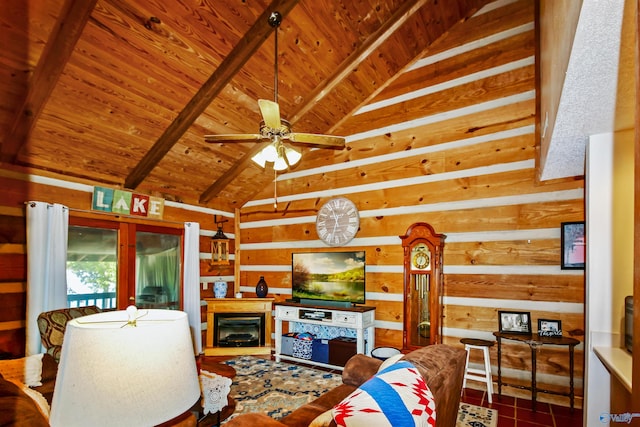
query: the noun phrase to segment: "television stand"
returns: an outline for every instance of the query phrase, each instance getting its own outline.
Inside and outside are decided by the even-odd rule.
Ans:
[[[346,328],[356,330],[356,352],[371,356],[371,352],[375,345],[375,307],[362,306],[339,308],[330,308],[316,304],[308,304],[289,302],[274,303],[275,311],[275,361],[288,360],[334,369],[343,369],[343,367],[282,354],[282,348],[283,322],[321,325],[323,329],[330,328]],[[325,339],[330,338],[325,336],[317,336],[316,338]]]

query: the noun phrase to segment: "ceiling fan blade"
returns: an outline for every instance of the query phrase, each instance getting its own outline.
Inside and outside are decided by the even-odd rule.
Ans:
[[[275,102],[263,99],[259,99],[258,102],[265,125],[270,128],[278,131],[281,127],[281,120],[280,116],[279,105]]]
[[[290,133],[287,137],[291,142],[311,145],[320,148],[324,148],[343,149],[345,146],[345,140],[343,137],[319,134],[299,133]]]
[[[260,141],[264,139],[263,135],[257,134],[220,134],[218,135],[205,135],[205,141],[210,143],[217,142],[235,142],[256,141]]]

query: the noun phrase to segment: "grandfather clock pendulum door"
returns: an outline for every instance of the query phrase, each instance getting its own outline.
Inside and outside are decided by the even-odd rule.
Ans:
[[[407,350],[411,350],[428,345],[442,342],[442,307],[443,267],[443,255],[445,235],[436,233],[430,224],[424,223],[415,223],[408,228],[406,235],[401,236],[404,253],[404,318],[403,347]]]

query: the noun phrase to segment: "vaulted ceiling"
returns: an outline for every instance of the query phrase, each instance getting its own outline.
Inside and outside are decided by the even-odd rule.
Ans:
[[[349,136],[360,128],[355,112],[392,86],[395,77],[452,34],[474,34],[477,30],[468,18],[489,0],[321,0],[173,0],[33,0],[8,2],[0,19],[3,28],[0,76],[0,151],[3,168],[89,184],[128,189],[181,202],[226,209],[239,208],[273,180],[273,170],[257,167],[250,159],[261,143],[205,143],[204,134],[257,132],[261,118],[257,99],[274,99],[274,29],[267,23],[270,12],[279,11],[284,17],[278,33],[278,99],[282,116],[290,121],[295,131]],[[309,153],[307,148],[298,167],[303,168]]]

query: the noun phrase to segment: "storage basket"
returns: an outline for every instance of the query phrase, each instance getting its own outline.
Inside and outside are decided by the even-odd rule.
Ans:
[[[313,339],[304,339],[296,338],[293,343],[293,356],[301,359],[310,360],[312,357],[312,347]]]

